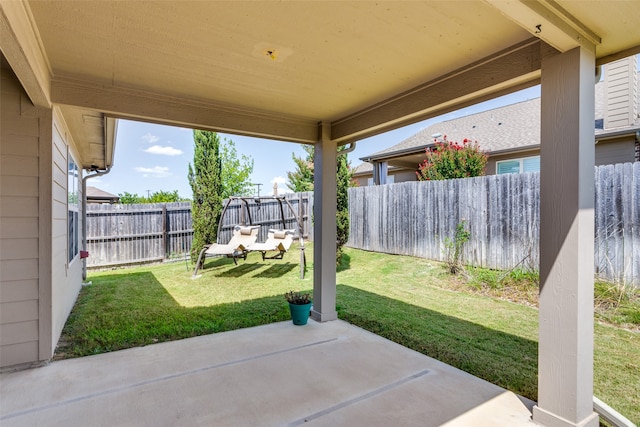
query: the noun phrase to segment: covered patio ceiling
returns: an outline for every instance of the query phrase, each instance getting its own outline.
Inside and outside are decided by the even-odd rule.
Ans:
[[[314,306],[311,317],[322,322],[337,319],[335,262],[336,246],[336,147],[341,145],[541,82],[541,138],[540,265],[539,402],[533,409],[535,423],[551,426],[597,426],[597,415],[593,413],[593,158],[594,88],[592,77],[596,65],[640,53],[640,5],[637,0],[609,2],[561,0],[514,0],[398,2],[320,2],[58,1],[0,1],[0,47],[7,64],[20,81],[32,104],[48,108],[59,105],[70,126],[98,126],[107,117],[102,136],[108,142],[109,119],[120,117],[315,145],[314,242]],[[92,142],[79,134],[79,152]],[[112,166],[106,149],[100,168]]]
[[[85,109],[71,111],[82,115],[91,110],[106,115],[312,144],[320,140],[319,123],[330,125],[330,139],[343,144],[465,106],[539,82],[541,57],[588,43],[595,44],[599,63],[640,52],[639,9],[637,1],[618,1],[613,8],[607,2],[563,1],[520,2],[516,1],[337,2],[91,1],[64,1],[1,2],[3,53],[14,70],[32,69],[28,77],[18,73],[32,101],[40,105],[56,104]]]

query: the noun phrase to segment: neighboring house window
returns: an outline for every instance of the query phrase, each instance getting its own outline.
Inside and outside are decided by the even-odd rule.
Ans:
[[[496,162],[496,173],[499,174],[518,173],[540,171],[540,156],[533,156],[535,157],[530,157],[518,159],[513,159],[501,161]]]
[[[78,168],[73,158],[69,154],[68,169],[68,245],[68,261],[70,262],[78,255],[79,251],[79,194],[78,183],[79,179],[78,172]]]
[[[373,178],[371,177],[372,178],[368,178],[367,181],[367,186],[373,186],[374,184]]]

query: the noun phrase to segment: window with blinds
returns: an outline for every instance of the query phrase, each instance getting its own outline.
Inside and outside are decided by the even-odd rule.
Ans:
[[[540,170],[540,156],[534,156],[530,157],[517,159],[512,159],[501,161],[496,162],[496,173],[499,174],[533,172]]]

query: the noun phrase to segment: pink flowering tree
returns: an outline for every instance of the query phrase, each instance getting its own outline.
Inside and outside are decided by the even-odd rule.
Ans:
[[[442,141],[436,141],[434,146],[426,149],[426,159],[420,164],[416,173],[418,180],[422,181],[431,180],[440,180],[480,176],[484,175],[486,165],[488,157],[486,153],[481,150],[477,142],[464,139],[462,143],[450,141],[449,142],[445,135]]]

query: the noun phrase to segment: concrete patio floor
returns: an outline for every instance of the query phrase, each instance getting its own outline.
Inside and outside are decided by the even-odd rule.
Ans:
[[[0,423],[3,427],[18,426],[175,426],[295,426],[304,424],[322,426],[409,426],[531,426],[531,402],[501,388],[342,321],[334,321],[320,324],[310,320],[307,326],[296,326],[286,322],[153,345],[82,358],[54,362],[44,367],[0,375]]]

